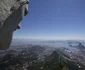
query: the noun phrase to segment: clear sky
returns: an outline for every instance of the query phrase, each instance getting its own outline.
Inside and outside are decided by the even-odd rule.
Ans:
[[[21,23],[21,29],[15,32],[14,37],[15,38],[22,38],[43,39],[62,40],[77,39],[81,39],[85,40],[85,0],[30,0],[29,7],[29,14],[25,17]]]

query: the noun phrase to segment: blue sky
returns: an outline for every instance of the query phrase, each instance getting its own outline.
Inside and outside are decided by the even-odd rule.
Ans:
[[[85,0],[30,0],[29,7],[29,14],[25,17],[21,23],[21,29],[16,31],[14,34],[14,38],[20,38],[41,39],[57,40],[71,40],[69,39],[73,40],[71,39],[85,40]]]

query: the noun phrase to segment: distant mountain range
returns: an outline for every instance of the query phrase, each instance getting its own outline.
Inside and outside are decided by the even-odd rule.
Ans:
[[[78,45],[74,46],[71,44],[68,46],[80,49],[85,49],[85,47],[82,43],[78,42]]]
[[[1,56],[0,57],[0,70],[85,70],[85,63],[83,58],[85,58],[81,56],[84,55],[79,52],[78,53],[78,54],[74,52],[69,52],[65,50],[69,50],[70,49],[66,49],[62,47],[58,48],[48,46],[38,45],[34,45],[30,44],[32,45],[27,45],[25,48],[24,45],[13,46],[17,48],[11,48],[8,50],[4,51],[3,50],[0,54],[4,54]],[[79,47],[83,45],[79,43],[78,45]]]

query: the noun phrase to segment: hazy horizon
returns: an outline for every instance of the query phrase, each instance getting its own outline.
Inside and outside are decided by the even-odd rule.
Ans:
[[[21,29],[15,32],[14,34],[14,38],[22,38],[37,39],[52,40],[85,40],[85,1],[83,0],[69,0],[71,1],[65,0],[52,0],[54,1],[50,0],[30,0],[29,7],[29,12],[28,14],[21,23],[22,23],[21,25]]]
[[[47,38],[43,37],[13,37],[13,41],[14,39],[18,39],[29,40],[35,40],[48,41],[53,40],[60,41],[58,40],[63,41],[69,40],[80,41],[85,41],[85,39],[81,38],[80,39],[78,38],[60,38],[54,37],[56,38],[52,37],[54,38],[50,37],[45,37]]]

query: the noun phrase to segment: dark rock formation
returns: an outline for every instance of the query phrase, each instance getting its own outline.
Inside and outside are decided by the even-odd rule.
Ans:
[[[75,46],[71,44],[68,45],[71,47],[76,48],[80,50],[83,49],[85,49],[85,46],[80,42],[77,43],[79,44]]]
[[[76,46],[80,49],[85,49],[85,48],[84,44],[83,46],[82,43],[80,43]]]

